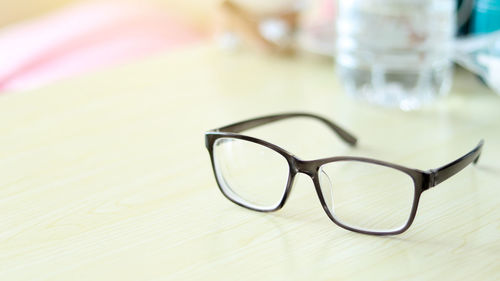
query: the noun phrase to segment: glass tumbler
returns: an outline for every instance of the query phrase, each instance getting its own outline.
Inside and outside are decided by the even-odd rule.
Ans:
[[[433,101],[436,97],[444,95],[449,91],[452,79],[452,44],[455,33],[455,1],[451,0],[339,0],[338,7],[336,70],[347,93],[355,98],[390,107],[398,107],[404,110],[410,110],[418,108]]]

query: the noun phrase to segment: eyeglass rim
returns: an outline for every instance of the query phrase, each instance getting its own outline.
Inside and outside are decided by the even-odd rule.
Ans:
[[[295,181],[295,176],[299,173],[304,173],[308,175],[312,178],[318,198],[324,211],[330,219],[337,225],[348,230],[360,233],[374,235],[393,235],[401,233],[408,229],[415,218],[419,200],[424,185],[426,173],[423,171],[371,158],[350,156],[339,156],[310,160],[302,160],[286,150],[274,144],[261,139],[246,135],[237,133],[221,132],[206,132],[207,147],[211,158],[212,168],[219,188],[223,195],[229,200],[238,205],[251,210],[262,212],[272,212],[277,211],[284,206],[289,196]],[[413,201],[410,214],[406,223],[400,228],[387,231],[379,231],[362,229],[353,227],[338,220],[334,216],[329,210],[321,190],[318,171],[323,165],[341,161],[354,161],[373,164],[397,170],[407,175],[412,179],[414,191]],[[279,202],[272,207],[266,208],[243,202],[226,193],[218,177],[213,147],[216,141],[223,138],[234,139],[238,139],[258,144],[268,148],[282,155],[288,163],[289,169],[287,181],[283,194]],[[309,166],[306,172],[301,165]]]

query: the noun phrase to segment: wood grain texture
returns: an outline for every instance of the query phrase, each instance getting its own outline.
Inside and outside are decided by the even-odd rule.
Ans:
[[[0,280],[365,280],[499,280],[500,273],[500,98],[486,89],[469,74],[457,72],[453,93],[430,108],[408,113],[353,102],[342,93],[331,64],[306,57],[289,60],[243,52],[229,54],[204,46],[63,82],[34,92],[4,94],[0,99],[0,276]],[[213,177],[203,138],[205,130],[250,117],[291,110],[312,111],[329,117],[356,134],[360,141],[359,149],[351,150],[320,128],[305,122],[282,124],[281,130],[263,129],[254,133],[277,142],[306,159],[344,154],[374,157],[421,169],[436,168],[467,152],[483,137],[486,143],[480,163],[422,195],[416,220],[407,233],[392,237],[375,237],[348,232],[334,225],[323,212],[310,180],[302,175],[286,206],[278,212],[269,214],[252,212],[232,204],[220,194]]]

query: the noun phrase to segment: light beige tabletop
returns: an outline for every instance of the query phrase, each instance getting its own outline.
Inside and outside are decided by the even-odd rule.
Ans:
[[[81,77],[30,92],[3,94],[0,100],[0,280],[477,280],[500,280],[500,98],[484,87],[470,74],[458,71],[451,95],[432,106],[416,112],[403,112],[354,102],[342,93],[332,63],[311,57],[287,59],[248,52],[227,53],[208,46],[200,46]],[[288,111],[307,111],[325,115],[353,132],[361,141],[356,149],[347,148],[334,136],[309,121],[292,121],[254,132],[281,145],[305,159],[339,155],[363,155],[422,169],[436,168],[468,152],[483,137],[486,143],[479,164],[467,168],[456,176],[423,194],[414,224],[405,234],[389,237],[375,237],[349,232],[332,223],[322,209],[310,179],[302,174],[286,206],[280,212],[264,214],[243,209],[225,199],[217,188],[204,144],[203,131],[236,121],[265,114]]]

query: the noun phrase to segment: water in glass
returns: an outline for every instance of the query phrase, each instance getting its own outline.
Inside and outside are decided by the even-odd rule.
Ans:
[[[449,90],[452,78],[451,47],[455,30],[455,1],[451,0],[339,0],[339,8],[337,50],[336,59],[338,73],[346,91],[351,96],[374,103],[409,110],[417,108],[432,101],[438,96],[446,94]]]

